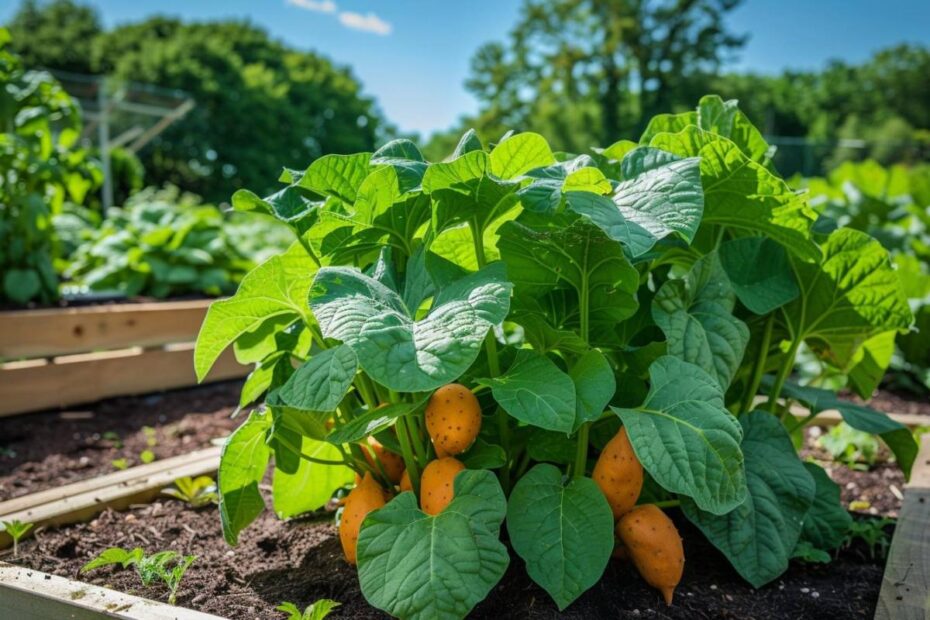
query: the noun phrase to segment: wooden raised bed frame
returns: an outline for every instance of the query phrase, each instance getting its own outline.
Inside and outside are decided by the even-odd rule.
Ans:
[[[211,300],[102,305],[74,308],[30,310],[0,312],[0,416],[76,405],[116,396],[144,393],[196,385],[193,363],[193,344]],[[230,349],[220,357],[205,382],[243,377],[250,369],[237,363]]]

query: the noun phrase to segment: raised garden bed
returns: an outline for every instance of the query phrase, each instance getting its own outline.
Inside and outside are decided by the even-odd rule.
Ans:
[[[0,311],[0,416],[80,404],[120,395],[137,394],[194,385],[197,381],[191,360],[191,350],[210,300],[97,305],[72,308]],[[244,376],[249,369],[237,363],[228,351],[205,380],[214,381]]]

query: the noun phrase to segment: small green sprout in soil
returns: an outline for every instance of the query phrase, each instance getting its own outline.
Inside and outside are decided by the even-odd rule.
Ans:
[[[150,587],[155,581],[160,581],[166,585],[169,591],[168,603],[174,606],[178,589],[186,571],[197,557],[192,555],[182,556],[174,551],[161,551],[147,556],[141,548],[135,548],[130,551],[114,547],[105,550],[81,568],[82,574],[106,566],[119,565],[123,568],[134,567],[141,580],[144,587]]]
[[[111,463],[114,468],[120,471],[126,470],[129,466],[129,461],[125,458],[117,458],[119,459],[114,459]]]
[[[154,453],[150,450],[147,449],[142,451],[139,456],[140,461],[144,464],[148,464],[153,462],[156,458]]]
[[[0,521],[0,531],[5,531],[10,535],[13,541],[13,556],[15,559],[18,555],[18,543],[35,525],[31,523],[25,523],[19,520],[15,520],[8,521]]]
[[[342,604],[330,599],[320,599],[304,609],[303,612],[294,604],[290,602],[284,602],[275,608],[287,614],[287,620],[322,620],[328,616],[335,608]]]
[[[174,486],[163,489],[162,493],[168,495],[186,503],[193,508],[200,508],[212,504],[218,504],[219,500],[215,480],[209,476],[200,476],[195,478],[183,477],[174,481]]]

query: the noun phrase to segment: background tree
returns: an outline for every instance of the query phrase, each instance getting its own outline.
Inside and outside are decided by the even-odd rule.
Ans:
[[[155,17],[92,35],[85,69],[58,64],[57,56],[45,53],[34,39],[20,31],[19,46],[36,62],[54,69],[76,69],[171,89],[181,89],[196,100],[197,107],[140,152],[148,184],[172,183],[214,202],[227,200],[236,189],[244,186],[259,192],[271,191],[282,162],[300,169],[322,154],[371,150],[392,132],[371,98],[362,94],[360,84],[348,68],[334,65],[329,59],[314,53],[297,50],[270,38],[265,31],[244,21],[186,23],[173,18]],[[47,4],[27,3],[13,21],[43,30],[51,24],[57,26],[94,12],[66,0],[56,0]]]
[[[75,3],[71,0],[59,0],[41,4],[35,0],[24,0],[7,28],[11,36],[10,50],[19,55],[25,67],[34,68],[44,67],[81,73],[90,73],[91,50],[95,39],[103,30],[98,14],[93,8]]]

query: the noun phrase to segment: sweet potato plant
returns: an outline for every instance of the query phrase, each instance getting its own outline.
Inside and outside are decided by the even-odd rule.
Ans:
[[[212,304],[198,339],[194,361],[200,378],[230,344],[241,362],[256,364],[238,403],[251,414],[225,444],[218,479],[223,528],[230,545],[266,505],[259,487],[273,461],[272,508],[282,519],[319,509],[350,487],[339,531],[348,560],[357,562],[361,590],[370,604],[400,618],[464,617],[504,576],[513,555],[562,610],[599,580],[616,546],[670,602],[684,562],[677,530],[661,509],[677,506],[756,588],[780,576],[797,548],[829,550],[839,545],[849,521],[835,486],[819,466],[799,460],[794,441],[821,410],[838,408],[850,426],[880,435],[907,473],[917,449],[909,431],[879,412],[840,401],[831,392],[791,383],[793,365],[801,347],[846,376],[854,389],[867,396],[884,370],[861,346],[878,335],[908,330],[913,318],[885,249],[865,233],[842,228],[822,233],[806,196],[790,189],[770,163],[771,148],[733,103],[710,95],[691,113],[654,117],[639,142],[624,141],[583,154],[554,153],[541,135],[509,133],[489,150],[469,131],[445,162],[427,162],[412,142],[396,139],[374,153],[324,156],[302,171],[285,169],[280,192],[263,198],[243,189],[232,197],[235,209],[265,213],[289,224],[297,236],[292,248],[249,272],[233,297]],[[796,402],[811,415],[797,420],[787,408]]]

